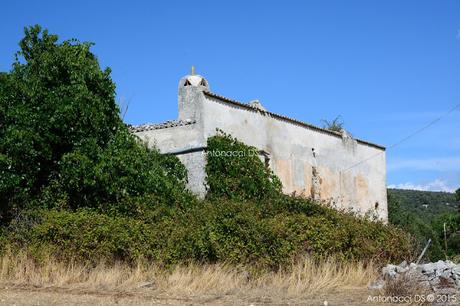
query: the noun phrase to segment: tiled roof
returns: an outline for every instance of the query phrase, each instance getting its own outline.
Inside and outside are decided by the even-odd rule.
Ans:
[[[153,124],[146,124],[134,126],[135,125],[128,125],[129,130],[134,133],[139,132],[151,130],[163,129],[168,128],[182,126],[190,125],[196,123],[196,122],[197,121],[188,119],[186,120],[172,120],[161,123]]]
[[[227,98],[209,91],[204,91],[204,94],[208,96],[230,104],[249,110],[259,112],[277,119],[281,120],[307,128],[330,135],[337,137],[342,138],[342,134],[341,133],[322,128],[316,126],[311,124],[307,123],[285,116],[267,111],[262,110],[251,105],[234,100]],[[358,139],[354,139],[359,143],[371,146],[380,149],[385,150],[385,147],[373,143]]]

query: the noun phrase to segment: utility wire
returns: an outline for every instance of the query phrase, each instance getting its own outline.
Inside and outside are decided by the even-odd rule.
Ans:
[[[414,136],[422,132],[432,126],[438,122],[442,119],[450,114],[460,107],[460,103],[459,103],[449,110],[449,111],[435,119],[430,122],[421,128],[415,131],[397,142],[387,147],[387,150],[392,149],[408,140]],[[363,160],[362,160],[346,169],[342,172],[346,172],[355,167],[363,163],[384,153],[386,151],[382,151],[375,154]]]

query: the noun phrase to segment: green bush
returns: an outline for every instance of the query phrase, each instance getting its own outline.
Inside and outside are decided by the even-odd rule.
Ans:
[[[208,191],[208,197],[224,197],[230,199],[237,199],[242,200],[249,199],[258,200],[271,197],[280,193],[282,186],[280,181],[269,168],[265,167],[259,157],[259,153],[256,148],[248,146],[227,134],[222,131],[218,130],[218,135],[207,139],[207,163],[206,167]]]
[[[65,210],[41,210],[26,213],[27,217],[23,215],[20,219],[13,222],[11,226],[10,245],[21,248],[26,248],[33,254],[39,256],[43,254],[51,254],[62,260],[73,259],[84,261],[95,261],[104,260],[113,261],[118,260],[131,261],[143,257],[153,257],[154,250],[148,243],[151,236],[151,231],[143,222],[132,218],[122,217],[112,217],[86,209],[73,212]],[[30,215],[40,215],[39,220],[31,220]]]
[[[132,261],[138,258],[145,258],[169,265],[188,261],[209,262],[228,262],[238,264],[248,264],[260,267],[275,268],[288,264],[295,258],[304,255],[309,255],[314,257],[335,256],[344,260],[376,260],[380,262],[397,261],[411,256],[411,242],[410,237],[394,227],[357,218],[331,210],[325,210],[320,214],[309,215],[301,212],[291,203],[291,210],[280,211],[276,205],[264,205],[251,201],[241,201],[218,199],[198,201],[186,208],[172,207],[160,204],[152,205],[138,216],[132,217],[117,215],[112,216],[86,209],[73,212],[66,210],[47,210],[25,213],[10,226],[9,243],[19,248],[29,248],[33,254],[52,253],[63,258],[76,258],[82,260],[121,260]],[[308,203],[312,207],[318,204]]]

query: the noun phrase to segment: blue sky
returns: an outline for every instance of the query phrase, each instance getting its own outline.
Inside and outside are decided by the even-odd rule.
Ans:
[[[177,84],[180,77],[188,73],[191,65],[209,80],[212,91],[242,101],[259,99],[267,109],[319,125],[322,119],[332,119],[340,114],[348,130],[356,137],[388,146],[397,142],[445,113],[460,102],[460,1],[189,1],[43,1],[2,1],[0,13],[0,71],[9,70],[25,26],[39,23],[64,39],[75,38],[96,43],[93,50],[103,66],[110,66],[117,86],[117,99],[129,108],[124,121],[135,124],[175,119],[177,111]],[[460,187],[460,107],[432,126],[387,152],[388,185],[431,190],[452,190]]]

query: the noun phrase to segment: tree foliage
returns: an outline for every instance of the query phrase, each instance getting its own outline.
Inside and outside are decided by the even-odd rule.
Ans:
[[[449,257],[456,257],[460,256],[460,212],[455,214],[445,214],[441,215],[435,219],[432,223],[433,229],[437,234],[438,238],[442,243],[443,255]],[[445,249],[445,245],[447,245],[447,250]]]
[[[460,235],[460,214],[458,210],[460,203],[456,201],[454,193],[408,190],[388,189],[389,222],[409,232],[416,240],[421,248],[430,238],[433,242],[428,250],[428,257],[432,260],[446,259],[446,255],[451,258],[460,255],[459,243]],[[446,234],[444,234],[444,222],[446,225]],[[447,243],[447,253],[445,249],[445,243]]]
[[[404,211],[411,214],[416,215],[426,222],[430,222],[438,216],[444,214],[452,214],[457,212],[460,208],[460,201],[456,200],[455,194],[446,192],[434,192],[413,190],[393,189],[388,189],[388,193],[390,197],[397,198],[400,202]]]
[[[25,29],[25,37],[19,42],[20,49],[10,72],[0,74],[0,186],[1,218],[7,220],[25,205],[40,198],[70,206],[93,206],[106,201],[117,201],[128,195],[137,195],[149,192],[164,192],[170,194],[167,190],[182,186],[185,180],[184,169],[177,160],[173,161],[141,146],[128,131],[119,116],[119,110],[115,101],[115,85],[110,76],[110,68],[101,69],[95,55],[90,50],[92,43],[67,40],[60,43],[56,35],[50,34],[39,26],[33,26]]]

